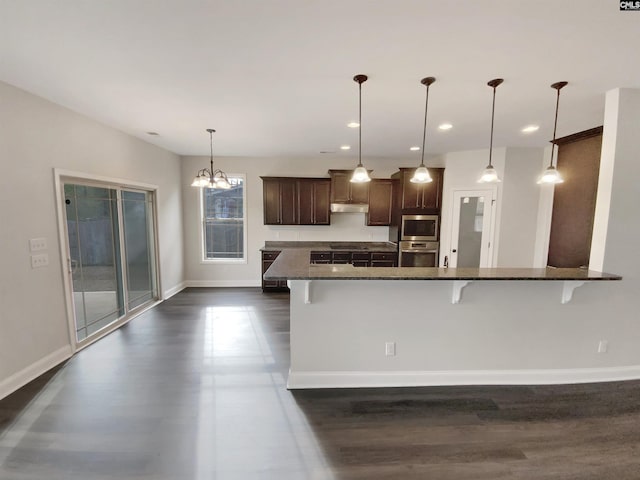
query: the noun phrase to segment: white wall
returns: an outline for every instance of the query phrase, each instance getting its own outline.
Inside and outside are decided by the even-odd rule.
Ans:
[[[474,190],[495,189],[497,193],[496,202],[494,206],[494,221],[498,226],[502,201],[502,183],[494,184],[481,184],[477,182],[482,172],[488,164],[488,150],[475,150],[471,151],[453,152],[444,155],[445,166],[446,164],[443,188],[442,217],[440,243],[440,265],[444,265],[444,256],[451,256],[451,237],[453,209],[453,196],[455,190]],[[492,163],[500,178],[504,178],[506,152],[506,148],[495,148],[492,157]],[[494,265],[499,246],[494,242]]]
[[[209,157],[182,157],[182,177],[185,233],[185,276],[190,285],[217,286],[259,286],[261,277],[261,258],[259,250],[266,241],[310,240],[327,241],[388,241],[388,227],[368,227],[365,223],[365,213],[332,213],[330,226],[267,226],[263,224],[263,212],[262,181],[259,176],[328,177],[328,169],[352,169],[357,162],[351,158],[325,157],[297,159],[275,158],[249,158],[227,157],[214,158],[214,165],[229,174],[246,174],[247,206],[248,263],[244,264],[201,264],[199,193],[197,189],[189,186],[197,170],[208,166]],[[364,158],[363,162],[368,169],[373,169],[372,178],[388,178],[401,167],[417,165],[420,160]],[[441,159],[434,158],[427,162],[428,166],[443,166]]]
[[[536,240],[536,235],[538,228],[538,210],[541,187],[537,182],[542,170],[540,166],[543,158],[544,149],[536,148],[506,148],[505,170],[502,185],[502,204],[500,218],[500,227],[497,231],[499,250],[495,267],[533,267]]]
[[[1,243],[0,258],[0,398],[33,374],[38,375],[68,355],[70,348],[62,275],[63,262],[60,255],[54,188],[54,168],[124,179],[158,185],[158,213],[161,282],[165,291],[179,287],[183,280],[182,210],[180,184],[180,169],[178,156],[96,122],[29,93],[0,82],[0,155],[2,167],[0,178]],[[36,269],[30,267],[29,238],[46,237],[50,266]]]
[[[488,163],[488,150],[479,150],[447,153],[444,157],[446,166],[444,183],[441,234],[440,265],[444,264],[444,255],[451,256],[451,222],[453,214],[453,195],[456,190],[473,190],[494,189],[496,193],[496,203],[493,208],[494,240],[492,267],[532,267],[538,226],[538,208],[540,189],[536,182],[540,172],[540,164],[544,151],[538,148],[496,148],[493,153],[492,162],[502,181],[496,184],[480,184],[476,181]]]

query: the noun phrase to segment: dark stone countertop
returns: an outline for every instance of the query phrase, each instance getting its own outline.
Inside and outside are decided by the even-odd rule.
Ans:
[[[311,250],[321,249],[318,245],[331,242],[290,242],[298,244],[304,243],[309,245],[290,247],[281,247],[281,253],[265,273],[264,278],[268,280],[427,280],[440,280],[501,281],[505,280],[562,281],[600,281],[621,280],[622,276],[582,269],[572,268],[448,268],[422,267],[356,267],[346,264],[310,264],[309,254]],[[279,250],[268,243],[264,249]],[[278,244],[287,242],[273,242]]]

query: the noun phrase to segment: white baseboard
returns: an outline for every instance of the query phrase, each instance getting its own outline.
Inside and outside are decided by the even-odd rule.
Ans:
[[[261,287],[261,281],[249,280],[187,280],[185,283],[187,287],[252,287]]]
[[[72,356],[72,350],[70,344],[51,353],[18,372],[1,381],[0,382],[0,399],[4,398],[55,366],[66,360]]]
[[[183,281],[173,287],[168,289],[163,292],[163,300],[166,300],[178,293],[187,287],[186,282]]]
[[[287,389],[334,388],[386,387],[477,385],[534,385],[587,383],[632,380],[640,379],[640,365],[629,366],[598,368],[519,370],[454,371],[433,371],[361,372],[357,371],[345,372],[295,372],[290,370],[287,385]]]

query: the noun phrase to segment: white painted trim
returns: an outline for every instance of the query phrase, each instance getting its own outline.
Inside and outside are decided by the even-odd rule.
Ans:
[[[287,389],[332,388],[388,387],[479,385],[536,385],[588,383],[633,380],[640,379],[640,365],[600,368],[554,369],[520,370],[416,371],[381,371],[367,372],[363,371],[335,372],[330,371],[320,372],[296,372],[290,371],[287,384]]]
[[[187,287],[186,282],[183,281],[176,285],[170,288],[163,292],[162,300],[166,300],[183,290]]]
[[[73,353],[70,344],[65,346],[49,354],[23,369],[17,372],[0,382],[0,400],[12,393],[52,368],[70,358]]]
[[[92,181],[97,182],[97,186],[104,187],[104,184],[114,185],[121,188],[130,188],[154,191],[158,190],[158,185],[113,177],[98,175],[82,172],[66,170],[64,169],[54,168],[56,178],[63,177],[68,180],[77,180],[85,184],[86,184]]]
[[[136,316],[163,301],[160,297],[162,290],[160,256],[158,213],[159,189],[157,185],[80,172],[54,168],[54,188],[56,196],[56,204],[59,241],[61,256],[63,282],[64,286],[69,340],[72,355],[123,325]],[[93,185],[106,188],[127,189],[144,191],[153,194],[152,210],[154,237],[153,254],[155,258],[156,295],[159,299],[138,310],[130,311],[124,316],[81,342],[76,342],[76,326],[73,299],[73,287],[72,276],[69,271],[68,260],[70,258],[68,240],[63,183],[69,181],[85,185]],[[123,222],[121,193],[118,193],[118,213],[120,237],[120,242],[124,231]],[[125,294],[124,306],[128,305],[126,265],[123,256],[122,260],[123,280],[123,287]]]
[[[261,287],[261,282],[254,280],[188,280],[184,282],[187,287]]]

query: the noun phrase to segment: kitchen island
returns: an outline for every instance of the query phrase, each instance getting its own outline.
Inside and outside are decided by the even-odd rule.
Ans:
[[[288,382],[288,388],[309,388],[483,384],[565,383],[638,378],[637,367],[617,366],[614,352],[603,355],[607,348],[606,339],[602,338],[611,309],[611,301],[618,293],[621,276],[579,269],[452,269],[417,267],[355,267],[351,265],[310,265],[310,249],[284,249],[265,274],[265,279],[287,279],[291,290],[291,367]],[[569,344],[562,341],[569,331],[576,340]]]

